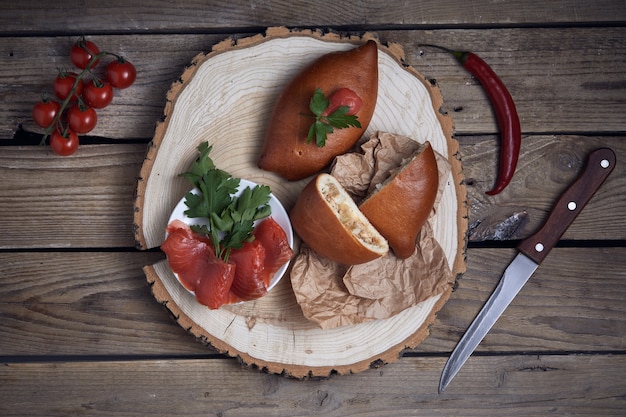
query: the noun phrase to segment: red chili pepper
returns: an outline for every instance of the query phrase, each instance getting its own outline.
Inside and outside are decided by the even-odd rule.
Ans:
[[[519,118],[514,102],[505,85],[488,64],[474,53],[465,51],[454,51],[435,45],[422,45],[442,49],[452,54],[472,75],[476,77],[484,88],[492,104],[501,133],[500,169],[497,182],[492,190],[485,193],[489,195],[495,195],[501,192],[510,182],[515,172],[521,145],[521,130]]]

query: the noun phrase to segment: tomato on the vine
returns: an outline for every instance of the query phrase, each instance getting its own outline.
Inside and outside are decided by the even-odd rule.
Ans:
[[[32,117],[34,122],[39,126],[43,128],[46,128],[50,126],[59,112],[60,112],[61,107],[60,103],[54,100],[44,99],[38,102],[33,106],[32,111]]]
[[[77,104],[69,108],[66,115],[67,121],[69,128],[78,134],[84,134],[93,130],[97,123],[97,112],[92,108],[81,104]]]
[[[53,89],[55,94],[59,99],[64,100],[71,94],[75,83],[77,78],[77,74],[73,72],[63,73],[62,71],[55,79],[53,83]],[[79,79],[74,93],[72,96],[71,100],[75,100],[81,95],[83,88],[83,83],[82,79]]]
[[[50,146],[53,151],[57,154],[61,156],[67,156],[71,155],[76,152],[79,145],[79,139],[77,134],[71,130],[67,129],[65,133],[56,129],[51,135],[50,138]]]
[[[93,80],[86,84],[83,90],[83,97],[87,105],[96,109],[101,109],[109,105],[113,98],[113,88],[109,82]]]
[[[327,108],[323,113],[323,115],[332,115],[339,107],[344,106],[348,107],[347,115],[356,115],[362,106],[363,103],[361,98],[352,90],[347,88],[339,88],[330,95],[328,99],[329,100],[329,104]]]
[[[35,124],[44,129],[44,134],[40,142],[43,146],[49,137],[49,145],[54,152],[60,155],[65,156],[73,154],[79,146],[79,135],[91,132],[97,124],[98,118],[96,110],[107,107],[112,101],[114,96],[114,89],[125,89],[134,83],[137,74],[134,65],[123,57],[114,53],[100,50],[96,44],[81,37],[71,47],[69,53],[70,60],[76,67],[70,72],[61,69],[53,82],[54,100],[43,99],[32,107],[32,118]],[[95,76],[95,69],[102,58],[111,56],[116,60],[108,64],[105,71],[106,76]],[[92,78],[85,81],[86,76]]]
[[[81,37],[72,47],[70,51],[70,58],[72,62],[77,68],[84,69],[88,66],[93,57],[101,53],[96,44]],[[90,67],[90,68],[94,67],[98,64],[99,60],[95,60]]]
[[[112,86],[119,89],[123,89],[127,88],[133,84],[136,78],[136,69],[133,64],[121,57],[109,63],[106,68],[106,77]]]

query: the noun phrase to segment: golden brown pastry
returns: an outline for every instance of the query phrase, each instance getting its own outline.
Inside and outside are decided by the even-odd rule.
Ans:
[[[393,252],[398,258],[405,259],[412,255],[414,251],[418,234],[431,212],[436,198],[438,187],[438,170],[435,156],[430,143],[426,142],[394,173],[382,183],[360,203],[359,208],[372,224],[388,241]]]
[[[364,133],[373,115],[378,93],[378,47],[376,41],[370,40],[364,44],[351,50],[329,53],[319,58],[306,67],[288,83],[276,101],[270,118],[258,164],[261,169],[274,172],[289,180],[296,180],[308,177],[318,172],[328,165],[336,155],[347,152]],[[359,97],[362,103],[356,114],[361,127],[336,128],[327,137],[325,146],[317,146],[314,140],[307,143],[309,129],[315,119],[309,107],[312,96],[319,88],[327,98],[340,89],[349,89]]]
[[[295,231],[306,244],[317,253],[339,263],[350,265],[365,263],[383,256],[388,253],[389,247],[387,242],[360,211],[350,196],[333,176],[323,173],[312,179],[302,191],[290,213],[291,222]]]

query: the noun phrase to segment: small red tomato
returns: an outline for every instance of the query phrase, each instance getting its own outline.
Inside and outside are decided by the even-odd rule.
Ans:
[[[68,129],[64,136],[62,131],[56,130],[51,134],[50,139],[50,146],[53,151],[57,154],[61,156],[68,156],[73,154],[77,149],[79,145],[79,139],[76,133]]]
[[[90,62],[96,55],[100,54],[100,51],[96,44],[82,38],[75,43],[72,47],[70,51],[70,58],[72,62],[77,68],[84,69],[88,66]],[[94,67],[98,64],[99,60],[95,60],[91,65],[90,68]]]
[[[39,126],[43,128],[46,128],[50,126],[60,110],[61,106],[59,102],[52,100],[45,99],[38,102],[33,106],[32,111],[32,117],[34,122]]]
[[[75,84],[76,86],[74,93],[72,96],[71,100],[75,100],[81,95],[83,88],[83,83],[82,79],[76,83],[77,77],[77,74],[73,72],[67,73],[60,73],[55,79],[53,83],[53,89],[55,94],[59,99],[64,100],[70,95]]]
[[[329,98],[329,106],[323,113],[324,116],[330,115],[336,111],[339,107],[344,106],[348,107],[347,115],[356,115],[362,106],[362,100],[353,90],[346,88],[340,88],[334,92],[333,92]]]
[[[97,116],[96,112],[93,108],[82,105],[75,105],[70,107],[66,115],[69,128],[78,134],[84,134],[93,130],[97,123]]]
[[[83,90],[83,97],[87,105],[96,109],[101,109],[109,105],[113,98],[113,87],[107,82],[93,80],[93,81],[87,83]]]
[[[120,58],[109,63],[106,68],[106,77],[112,86],[119,89],[123,89],[127,88],[133,84],[136,78],[136,68],[132,63],[120,57]]]

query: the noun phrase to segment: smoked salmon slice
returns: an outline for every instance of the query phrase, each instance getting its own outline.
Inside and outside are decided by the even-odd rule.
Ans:
[[[256,239],[260,241],[265,249],[265,266],[269,273],[270,278],[279,269],[293,257],[294,253],[290,246],[285,232],[279,224],[271,217],[269,217],[261,222],[255,229],[253,233]]]
[[[231,288],[232,294],[241,300],[246,301],[256,299],[264,296],[267,292],[267,287],[269,283],[270,277],[269,271],[265,268],[266,249],[258,239],[251,242],[245,242],[242,248],[231,251],[229,260],[236,264],[235,276]]]
[[[180,220],[174,220],[167,227],[168,236],[160,247],[166,255],[170,267],[185,287],[194,292],[198,301],[214,310],[225,304],[256,299],[265,295],[272,276],[293,257],[294,253],[289,244],[285,232],[273,218],[269,217],[258,224],[253,232],[254,240],[244,243],[243,248],[231,250],[227,263],[217,257],[214,247],[207,236],[193,232],[189,226]]]
[[[217,309],[228,301],[229,291],[235,276],[235,264],[227,263],[217,257],[215,251],[208,238],[193,232],[188,225],[179,220],[175,220],[167,226],[168,237],[160,247],[166,254],[170,267],[187,289],[194,291],[198,301],[212,309]]]

